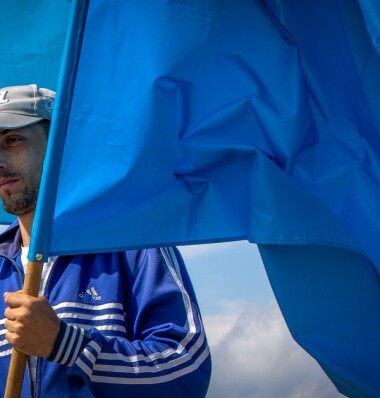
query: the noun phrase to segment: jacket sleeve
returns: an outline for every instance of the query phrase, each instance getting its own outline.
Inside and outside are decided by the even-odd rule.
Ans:
[[[80,376],[85,380],[94,396],[106,396],[111,393],[117,396],[150,397],[206,397],[211,371],[211,361],[206,338],[194,293],[180,254],[176,248],[146,249],[139,258],[129,262],[128,274],[126,280],[128,294],[125,319],[127,338],[107,336],[97,329],[86,329],[61,321],[61,328],[53,350],[48,360],[69,367],[69,374]]]

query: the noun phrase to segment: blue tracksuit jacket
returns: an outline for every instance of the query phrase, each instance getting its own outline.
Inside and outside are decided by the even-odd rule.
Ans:
[[[205,397],[210,377],[211,362],[207,343],[195,296],[181,257],[176,248],[163,248],[111,253],[59,257],[53,266],[46,288],[45,295],[61,320],[61,329],[52,353],[48,359],[38,358],[36,390],[31,392],[28,366],[24,380],[22,397],[126,397],[143,398],[158,397],[192,398]],[[23,287],[23,271],[20,259],[20,233],[16,223],[0,236],[0,297],[7,291],[17,291]],[[5,339],[4,320],[4,301],[0,299],[0,397],[4,393],[11,352],[11,347]]]

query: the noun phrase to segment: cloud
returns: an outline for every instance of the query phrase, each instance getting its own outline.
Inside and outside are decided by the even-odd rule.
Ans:
[[[314,360],[293,341],[277,306],[275,302],[266,308],[259,308],[255,305],[236,302],[221,302],[221,312],[217,315],[203,317],[212,354],[213,366],[213,373],[208,398],[331,398],[343,397],[338,392]]]
[[[229,248],[241,245],[246,245],[249,243],[245,241],[240,241],[236,242],[235,241],[231,242],[214,243],[204,244],[188,245],[182,246],[178,246],[179,250],[181,251],[182,255],[188,259],[198,258],[205,255],[210,254],[218,254],[222,251]]]

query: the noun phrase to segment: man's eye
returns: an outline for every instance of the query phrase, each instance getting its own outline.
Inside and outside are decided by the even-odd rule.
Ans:
[[[7,143],[10,145],[16,144],[22,141],[24,139],[21,137],[15,136],[13,137],[8,137],[7,139]]]

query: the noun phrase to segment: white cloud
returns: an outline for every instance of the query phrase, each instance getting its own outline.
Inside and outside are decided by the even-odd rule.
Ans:
[[[182,246],[178,246],[178,247],[182,254],[187,259],[191,259],[209,254],[214,254],[219,253],[224,250],[233,247],[237,247],[240,245],[248,245],[248,242],[244,241],[240,241],[236,242],[235,241],[231,242],[214,243],[204,244],[190,245]]]
[[[264,309],[251,305],[235,302],[223,302],[221,314],[203,317],[211,349],[213,364],[213,373],[208,398],[330,398],[342,397],[335,388],[314,360],[293,341],[286,327],[276,303]]]
[[[221,311],[216,315],[211,315],[203,317],[204,322],[207,334],[209,345],[212,349],[217,347],[219,343],[225,339],[231,331],[238,319],[240,315],[242,306],[246,304],[243,302],[237,302],[221,301],[220,304]]]

